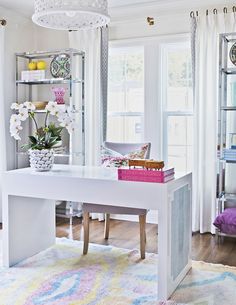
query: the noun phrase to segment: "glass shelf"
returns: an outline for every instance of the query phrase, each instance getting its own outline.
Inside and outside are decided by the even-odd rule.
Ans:
[[[68,157],[75,156],[77,157],[85,155],[81,152],[72,152],[70,153],[66,152],[64,153],[54,153],[54,157]],[[28,155],[28,152],[16,152],[17,155],[23,155],[21,156]]]
[[[224,200],[232,201],[236,201],[236,194],[230,193],[223,193],[219,195],[219,199]]]
[[[229,68],[225,69],[220,70],[227,75],[236,75],[236,68]]]
[[[43,114],[47,113],[47,110],[46,109],[38,110],[37,109],[33,111],[34,113],[39,114]],[[72,112],[76,114],[80,113],[84,113],[84,110],[75,110]]]
[[[221,110],[224,111],[236,111],[236,106],[224,106],[226,107],[221,107]]]
[[[47,51],[38,51],[31,53],[32,52],[16,53],[17,58],[18,57],[24,58],[29,60],[45,58],[52,58],[57,55],[64,54],[66,54],[65,53],[69,55],[72,54],[73,56],[77,55],[84,56],[85,54],[84,52],[74,49],[70,48],[70,49],[57,50]]]
[[[73,79],[72,81],[69,79],[64,79],[60,78],[56,79],[57,78],[53,78],[51,79],[47,79],[31,81],[20,80],[16,80],[16,84],[34,85],[49,84],[70,84],[71,82],[76,83],[83,83],[84,81],[80,79]]]
[[[83,212],[75,211],[71,212],[69,211],[65,211],[64,215],[63,212],[56,212],[56,216],[60,218],[69,218],[77,216],[80,217],[82,213]]]
[[[229,163],[236,163],[236,160],[226,159],[219,159],[220,162]]]
[[[217,233],[218,236],[227,237],[234,237],[235,239],[236,235],[227,234],[219,231]]]
[[[47,110],[46,109],[38,110],[37,109],[33,111],[35,112],[33,113],[41,113],[42,114],[47,113]]]

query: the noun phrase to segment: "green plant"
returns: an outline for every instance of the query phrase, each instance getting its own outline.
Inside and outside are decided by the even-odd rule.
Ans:
[[[55,145],[56,145],[58,141],[58,137],[53,135],[52,132],[50,132],[48,128],[40,128],[36,133],[36,135],[34,136],[29,136],[29,139],[31,141],[27,144],[22,146],[22,148],[28,149],[39,150],[46,149],[50,149]]]
[[[61,141],[62,140],[61,135],[62,131],[64,128],[59,126],[58,128],[54,123],[50,123],[48,127],[48,131],[51,132],[52,137],[56,137],[57,139],[57,141]]]
[[[32,149],[36,149],[40,150],[45,149],[50,149],[55,145],[56,145],[58,141],[61,141],[61,133],[64,128],[65,127],[58,127],[53,123],[51,123],[47,126],[49,127],[39,128],[37,131],[35,136],[29,136],[30,143],[22,146],[24,147],[22,148]]]
[[[12,114],[10,120],[10,130],[11,136],[15,138],[17,141],[21,140],[20,136],[20,132],[23,128],[21,125],[23,121],[27,120],[29,117],[34,123],[36,131],[34,135],[29,136],[29,144],[23,145],[22,148],[35,150],[50,149],[60,141],[61,141],[61,133],[65,127],[70,134],[74,129],[74,121],[73,112],[68,108],[62,109],[54,102],[50,101],[45,109],[46,113],[44,125],[43,127],[38,126],[38,123],[35,117],[35,105],[31,102],[25,102],[21,104],[15,103],[12,104],[11,109],[16,111],[16,113]],[[55,123],[48,123],[49,115],[56,117],[58,122],[60,126],[56,126]]]

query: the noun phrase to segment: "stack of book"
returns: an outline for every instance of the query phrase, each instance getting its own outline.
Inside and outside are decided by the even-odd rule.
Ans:
[[[174,168],[170,168],[161,170],[150,170],[139,168],[119,168],[118,171],[118,179],[120,180],[133,181],[145,182],[160,183],[165,183],[169,181],[174,179],[174,175],[175,173]]]
[[[223,154],[223,159],[227,161],[235,161],[236,163],[236,149],[224,149]]]

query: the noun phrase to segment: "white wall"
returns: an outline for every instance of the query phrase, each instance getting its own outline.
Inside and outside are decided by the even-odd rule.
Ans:
[[[9,120],[11,113],[10,104],[16,101],[15,100],[15,53],[25,51],[34,50],[35,46],[35,41],[33,33],[33,27],[31,22],[29,19],[22,17],[15,13],[0,7],[0,16],[8,21],[5,27],[5,84],[4,82],[5,96],[4,104],[5,110],[6,139],[7,147],[6,146],[7,157],[7,169],[11,169],[14,168],[15,160],[14,148],[15,142],[10,136],[9,129]],[[1,223],[2,216],[1,205],[0,208],[0,221]],[[3,119],[3,114],[0,113],[0,119]]]
[[[38,51],[51,50],[61,49],[65,48],[69,48],[69,38],[68,31],[66,31],[52,30],[41,27],[34,25],[34,29],[36,40],[36,46]]]
[[[0,12],[1,18],[5,18],[7,20],[7,24],[5,28],[5,93],[6,130],[7,144],[7,168],[10,169],[14,168],[14,145],[15,143],[13,139],[11,139],[9,132],[9,118],[11,114],[10,107],[11,103],[15,102],[15,53],[27,51],[35,49],[35,37],[33,33],[33,27],[31,22],[29,19],[19,16],[19,15],[0,7]]]
[[[110,25],[110,39],[115,40],[131,38],[157,36],[163,35],[189,33],[190,31],[190,15],[191,11],[198,11],[199,15],[205,15],[207,9],[210,15],[215,7],[219,13],[222,13],[225,6],[228,10],[228,12],[232,12],[232,8],[235,4],[235,0],[196,0],[192,1],[186,0],[166,0],[164,1],[152,1],[138,5],[129,6],[111,9],[110,12],[112,17],[112,21]],[[155,26],[149,26],[147,22],[147,17],[153,17],[155,20]]]
[[[165,35],[186,33],[190,32],[189,14],[181,14],[165,16],[160,16],[155,18],[155,26],[150,26],[147,24],[146,17],[129,21],[122,22],[118,22],[111,24],[110,31],[110,40],[117,40],[124,39],[145,37]]]

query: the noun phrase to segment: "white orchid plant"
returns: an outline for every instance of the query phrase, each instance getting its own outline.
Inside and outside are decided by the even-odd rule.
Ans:
[[[46,113],[45,117],[44,126],[38,126],[35,116],[36,107],[32,102],[14,103],[11,105],[11,109],[16,111],[11,115],[10,122],[10,133],[12,137],[16,140],[21,140],[20,133],[23,128],[21,123],[25,121],[29,118],[34,122],[36,130],[35,135],[29,136],[29,144],[22,146],[25,148],[36,149],[40,150],[45,149],[50,149],[57,144],[60,139],[61,132],[65,127],[69,133],[73,132],[75,126],[75,122],[74,113],[72,109],[64,107],[60,107],[56,102],[50,101],[46,107]],[[48,122],[49,116],[56,116],[58,123],[59,121],[59,126],[57,127],[53,124]]]

